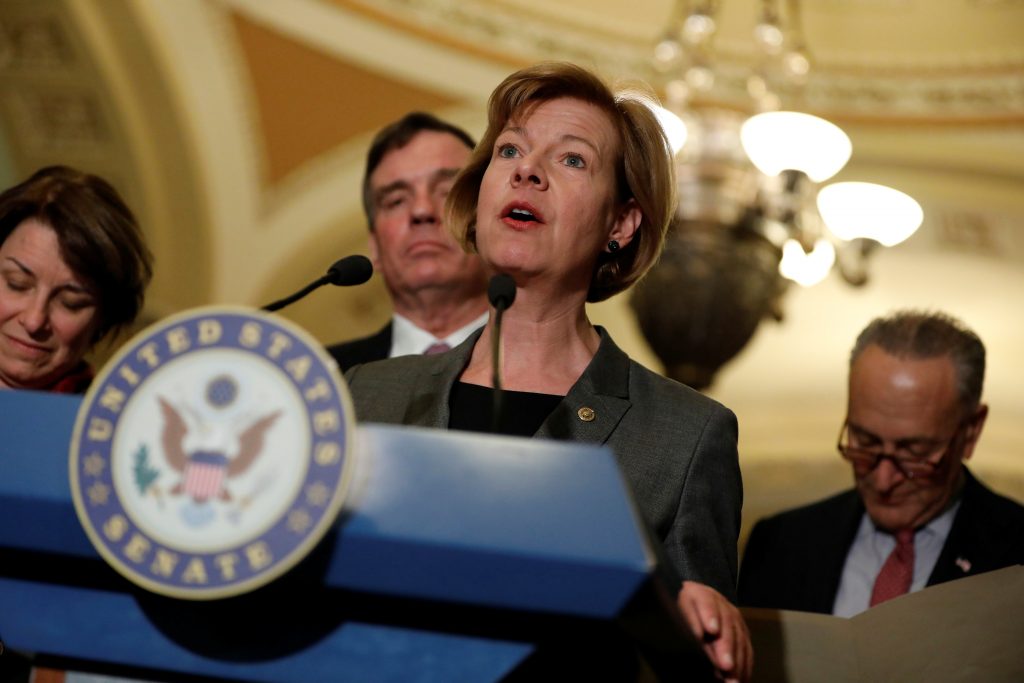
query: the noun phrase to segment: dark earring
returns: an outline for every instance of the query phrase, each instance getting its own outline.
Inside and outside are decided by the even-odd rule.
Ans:
[[[610,240],[607,245],[609,252],[614,253],[618,251],[620,247],[618,241],[614,240]]]

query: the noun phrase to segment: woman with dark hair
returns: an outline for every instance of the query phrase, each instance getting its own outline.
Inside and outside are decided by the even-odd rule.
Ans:
[[[660,540],[668,560],[683,581],[678,602],[689,625],[723,678],[748,678],[752,660],[745,624],[728,598],[735,596],[737,548],[742,493],[736,448],[737,430],[734,414],[713,400],[639,366],[617,347],[605,331],[589,323],[584,304],[608,298],[638,280],[657,259],[674,206],[673,154],[645,96],[614,92],[591,72],[567,63],[537,65],[510,75],[490,96],[487,132],[448,195],[448,224],[467,248],[478,252],[488,272],[508,274],[516,284],[515,304],[506,314],[501,337],[501,370],[505,392],[499,431],[511,434],[604,443],[613,449],[643,517]],[[490,431],[494,315],[485,327],[459,347],[438,356],[405,357],[353,368],[347,375],[359,420]]]
[[[115,189],[102,178],[62,166],[43,167],[25,181],[0,193],[0,388],[30,389],[71,393],[84,393],[93,375],[83,356],[100,340],[132,323],[142,308],[144,291],[152,275],[152,259],[133,215]]]

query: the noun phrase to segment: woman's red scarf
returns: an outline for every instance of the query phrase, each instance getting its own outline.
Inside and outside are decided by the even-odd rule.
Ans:
[[[94,376],[93,370],[89,364],[83,361],[48,388],[48,391],[66,394],[82,394],[87,390]]]

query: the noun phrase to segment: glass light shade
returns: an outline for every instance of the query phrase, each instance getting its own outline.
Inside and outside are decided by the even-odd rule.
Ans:
[[[677,115],[671,111],[658,105],[651,103],[645,101],[653,112],[666,135],[673,153],[678,153],[685,143],[687,138],[687,127],[683,120]]]
[[[835,262],[836,254],[833,245],[826,239],[817,240],[812,251],[808,255],[797,240],[789,239],[783,246],[783,255],[779,265],[779,270],[781,275],[805,287],[813,286],[820,282],[827,276]]]
[[[847,135],[837,126],[824,119],[803,113],[779,111],[757,114],[746,120],[741,129],[741,139],[744,150],[756,167],[765,175],[774,176],[786,170],[802,171],[814,182],[822,182],[837,173],[848,161],[852,152],[852,145]]]
[[[861,182],[841,182],[831,184],[821,189],[817,197],[818,210],[829,230],[841,239],[870,238],[886,246],[892,246],[905,240],[917,230],[923,221],[923,211],[918,202],[905,193],[883,185]]]

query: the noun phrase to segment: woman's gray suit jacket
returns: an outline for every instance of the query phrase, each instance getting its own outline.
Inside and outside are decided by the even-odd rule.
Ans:
[[[583,374],[536,433],[536,437],[606,444],[613,450],[644,519],[662,543],[669,562],[681,578],[706,583],[734,601],[737,571],[737,546],[742,498],[742,487],[737,452],[737,424],[734,414],[722,405],[681,384],[665,378],[630,360],[600,327],[601,346]],[[447,428],[449,421],[449,398],[452,387],[468,362],[479,331],[453,350],[436,356],[407,356],[356,366],[346,374],[359,421]],[[593,410],[594,420],[584,421],[578,414],[584,406]]]

